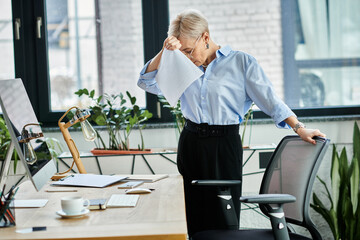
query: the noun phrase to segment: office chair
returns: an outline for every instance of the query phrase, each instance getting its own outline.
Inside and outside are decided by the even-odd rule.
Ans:
[[[270,218],[272,229],[236,230],[211,230],[199,232],[193,235],[192,240],[218,240],[263,239],[293,239],[297,240],[309,238],[288,231],[287,222],[304,227],[308,229],[313,239],[320,240],[322,239],[310,218],[308,213],[312,187],[319,167],[329,144],[330,140],[318,137],[314,138],[316,141],[316,145],[305,142],[298,136],[286,136],[281,141],[275,150],[269,162],[263,177],[260,190],[260,194],[255,196],[244,196],[240,198],[240,202],[251,203],[258,203],[262,212]],[[205,184],[207,180],[201,180],[200,185]],[[215,185],[214,181],[210,179],[211,185]],[[223,179],[221,184],[225,184]],[[198,180],[193,183],[198,184]]]

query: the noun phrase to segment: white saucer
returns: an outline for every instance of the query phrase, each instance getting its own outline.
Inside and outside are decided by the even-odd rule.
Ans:
[[[61,210],[57,211],[56,214],[57,214],[64,218],[79,218],[84,216],[90,212],[90,210],[88,209],[84,209],[81,213],[72,215],[68,215],[64,212]]]

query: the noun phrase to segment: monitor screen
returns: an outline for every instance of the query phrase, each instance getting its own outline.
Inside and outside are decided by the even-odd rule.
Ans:
[[[16,150],[20,158],[24,164],[29,177],[38,191],[43,187],[56,172],[56,167],[44,138],[43,134],[21,79],[11,79],[9,80],[0,80],[0,104],[4,118]]]

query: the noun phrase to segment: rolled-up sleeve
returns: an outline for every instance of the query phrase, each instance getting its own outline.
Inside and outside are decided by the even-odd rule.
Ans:
[[[278,97],[273,88],[272,84],[265,74],[261,67],[253,57],[249,56],[247,60],[246,69],[246,82],[245,86],[247,95],[263,112],[271,117],[275,122],[277,127],[282,128],[291,128],[285,122],[284,120],[291,116],[296,116],[294,112]]]
[[[150,93],[157,95],[163,95],[161,91],[158,86],[157,81],[156,83],[155,77],[157,73],[157,70],[150,72],[146,73],[146,70],[151,61],[151,60],[147,62],[143,68],[140,73],[140,76],[138,80],[137,85],[144,90]]]

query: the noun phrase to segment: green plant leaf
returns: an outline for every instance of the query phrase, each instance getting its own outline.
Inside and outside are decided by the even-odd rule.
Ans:
[[[354,231],[354,218],[352,214],[352,207],[350,198],[348,196],[349,192],[350,191],[346,190],[345,197],[343,197],[343,204],[342,202],[343,210],[343,215],[342,219],[344,223],[344,226],[340,234],[341,238],[344,239],[349,239],[349,240],[353,239]]]
[[[341,176],[340,177],[344,184],[348,185],[349,183],[349,178],[350,180],[348,161],[346,149],[344,146],[343,148],[340,155],[339,160],[339,172]]]
[[[337,153],[335,145],[333,145],[332,161],[331,168],[331,183],[332,195],[333,205],[336,212],[339,196],[340,188],[340,184],[341,178],[340,180],[339,165],[339,157]]]
[[[358,209],[355,215],[356,217],[356,223],[355,227],[357,230],[355,234],[354,239],[360,239],[360,231],[358,231],[360,228],[360,204],[359,202],[357,209]]]
[[[323,217],[328,224],[330,228],[335,239],[339,239],[337,238],[338,234],[338,231],[336,221],[336,213],[335,213],[333,208],[332,208],[329,210],[328,210],[314,192],[313,194],[313,200],[314,204],[310,204],[311,207]]]
[[[102,115],[100,115],[96,117],[95,122],[97,125],[102,126],[106,125],[107,121],[106,123],[106,118]]]
[[[95,90],[92,90],[89,95],[90,98],[94,98]]]
[[[134,107],[133,105],[133,109],[134,113],[136,113],[140,111],[140,110],[139,106],[135,105]]]
[[[83,89],[80,89],[74,93],[79,96],[79,97],[83,95],[84,93]]]
[[[339,202],[339,210],[337,215],[338,219],[339,229],[339,234],[342,240],[343,239],[349,239],[345,237],[350,230],[350,226],[349,221],[351,221],[352,213],[351,208],[351,204],[349,196],[349,190],[347,186],[343,186],[345,187],[342,190],[342,194],[340,195]]]
[[[353,153],[354,155],[358,160],[360,160],[360,134],[359,126],[358,125],[356,121],[354,124],[353,142]],[[360,161],[359,162],[360,165]]]
[[[100,103],[103,97],[102,95],[97,98],[97,102]]]
[[[317,177],[317,178],[323,185],[326,191],[326,195],[328,198],[331,204],[331,207],[329,208],[334,208],[333,201],[331,195],[327,186],[325,182],[318,176]]]
[[[359,175],[359,165],[358,160],[355,156],[352,161],[350,169],[352,169],[351,173],[350,182],[350,189],[351,201],[353,212],[354,217],[357,210],[358,205],[359,189],[359,180],[360,182]]]

